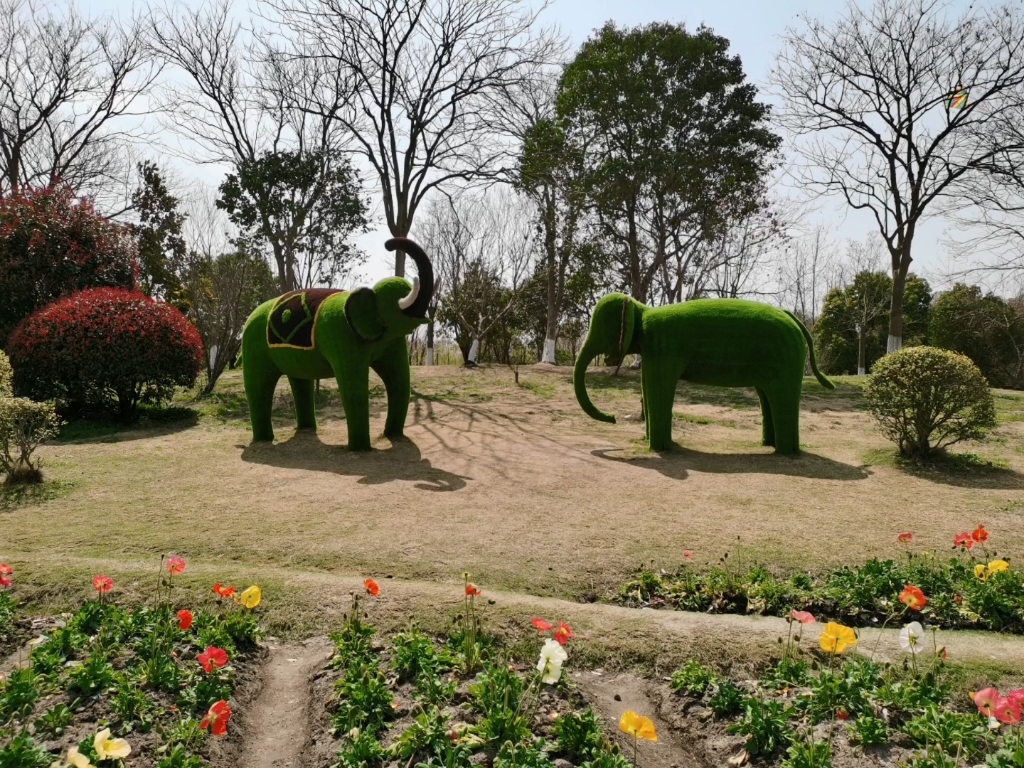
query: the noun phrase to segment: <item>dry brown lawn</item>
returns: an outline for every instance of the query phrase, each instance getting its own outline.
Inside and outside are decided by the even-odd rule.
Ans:
[[[349,453],[338,394],[325,381],[319,434],[295,434],[286,386],[278,392],[277,444],[251,447],[239,372],[228,373],[211,398],[189,404],[199,418],[58,443],[44,448],[45,470],[61,497],[0,510],[0,561],[10,561],[39,597],[100,568],[148,579],[162,553],[175,552],[210,574],[289,572],[444,582],[460,581],[463,570],[488,589],[577,600],[605,599],[641,564],[671,569],[691,550],[698,565],[726,561],[739,569],[757,562],[781,571],[810,570],[896,552],[896,534],[911,530],[921,548],[945,551],[956,533],[985,522],[996,550],[1020,564],[1024,548],[1024,397],[998,391],[1001,424],[989,442],[957,448],[993,461],[996,467],[911,471],[894,465],[891,451],[864,410],[858,381],[845,379],[834,394],[806,384],[802,422],[802,457],[779,457],[759,445],[760,417],[753,391],[679,387],[674,451],[658,455],[643,448],[638,372],[589,374],[593,400],[621,417],[615,426],[587,419],[572,397],[570,369],[535,366],[524,370],[517,388],[508,369],[413,368],[414,399],[404,441],[378,440],[372,453]],[[379,385],[374,391],[373,430],[382,430],[385,401]]]

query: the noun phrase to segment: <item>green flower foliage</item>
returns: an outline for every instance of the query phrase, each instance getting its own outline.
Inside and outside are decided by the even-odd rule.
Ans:
[[[905,608],[898,598],[904,586],[911,583],[924,591],[929,602],[919,616],[932,626],[944,628],[987,629],[1024,634],[1024,571],[1008,569],[983,580],[975,577],[975,564],[989,560],[962,555],[941,560],[933,555],[908,553],[904,560],[873,559],[861,566],[846,566],[813,576],[798,573],[787,579],[774,576],[757,566],[741,576],[716,567],[702,573],[686,568],[674,574],[643,572],[620,588],[619,600],[628,605],[662,606],[701,612],[788,616],[791,610],[808,610],[821,620],[832,619],[856,626],[875,626],[905,613]]]
[[[982,439],[995,425],[995,406],[987,381],[975,364],[964,355],[931,347],[913,347],[894,352],[879,360],[864,391],[869,408],[879,422],[884,436],[898,445],[901,455],[926,458],[934,451],[961,441]]]

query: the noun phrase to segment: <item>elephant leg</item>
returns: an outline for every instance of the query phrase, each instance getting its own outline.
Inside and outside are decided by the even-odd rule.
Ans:
[[[261,360],[258,363],[247,354],[245,358],[243,373],[244,386],[248,403],[254,442],[274,440],[272,416],[274,393],[281,374],[269,359],[265,361]]]
[[[348,446],[350,450],[371,450],[371,445],[369,424],[368,365],[358,366],[350,362],[340,376],[336,367],[336,376],[346,417],[348,432]]]
[[[370,364],[372,368],[384,382],[388,401],[384,435],[393,438],[402,437],[411,396],[411,379],[407,343],[404,336],[389,345],[380,357]]]
[[[680,364],[678,360],[663,360],[646,357],[642,369],[642,379],[645,383],[644,389],[647,431],[650,448],[656,451],[670,450],[672,445],[672,427],[673,407],[677,384],[681,377]]]
[[[796,454],[800,453],[799,440],[799,413],[802,381],[778,384],[766,390],[770,406],[775,435],[775,446],[777,454]]]
[[[762,416],[762,424],[763,430],[762,445],[767,446],[776,446],[775,428],[770,403],[763,389],[755,388],[759,397]]]
[[[297,429],[302,430],[306,429],[315,431],[317,427],[316,420],[315,395],[315,381],[311,379],[300,379],[288,376],[295,406]]]

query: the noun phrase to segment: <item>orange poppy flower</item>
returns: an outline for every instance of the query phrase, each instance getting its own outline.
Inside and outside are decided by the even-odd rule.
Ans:
[[[971,537],[975,542],[984,543],[989,539],[989,533],[985,529],[983,524],[979,524],[979,526],[972,532]]]
[[[237,590],[235,586],[223,587],[221,583],[216,583],[211,590],[223,598],[232,598],[235,594]]]
[[[364,582],[364,587],[368,593],[372,596],[377,596],[380,590],[379,585],[374,580],[370,579],[366,579]]]
[[[909,532],[905,532],[899,534],[897,538],[899,543],[903,544],[910,543],[913,538],[913,534]]]
[[[912,610],[921,610],[927,603],[927,599],[923,592],[918,587],[911,585],[905,585],[904,590],[899,594],[899,601],[908,606]]]
[[[540,632],[548,631],[554,628],[554,625],[547,622],[542,619],[538,618],[534,618],[532,621],[532,625]]]
[[[112,578],[102,575],[96,575],[92,582],[94,588],[99,594],[108,593],[111,589],[114,583]]]
[[[974,541],[969,533],[963,532],[954,537],[954,546],[969,549],[973,548],[975,542]]]
[[[482,591],[473,584],[470,583],[465,586],[465,594],[468,596],[478,596],[482,594]]]
[[[180,557],[174,556],[167,559],[167,568],[170,575],[178,575],[186,570],[186,561]]]
[[[184,609],[177,612],[178,621],[179,628],[183,631],[188,631],[193,623],[193,614],[189,611]]]

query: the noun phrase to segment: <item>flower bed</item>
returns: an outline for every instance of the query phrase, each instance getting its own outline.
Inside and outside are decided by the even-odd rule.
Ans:
[[[1024,697],[1024,688],[1001,693],[992,687],[968,696],[955,697],[946,665],[947,652],[918,621],[904,626],[900,642],[908,656],[902,664],[876,662],[872,648],[859,649],[855,630],[833,622],[821,627],[808,612],[793,612],[781,660],[764,671],[758,679],[734,680],[692,659],[672,677],[671,687],[677,692],[666,719],[689,722],[689,734],[704,744],[730,747],[729,765],[778,764],[786,768],[821,768],[869,765],[896,765],[923,768],[949,768],[982,765],[992,768],[1024,768],[1024,732],[1020,727]],[[810,631],[815,648],[801,653],[800,636]],[[705,755],[713,765],[727,762],[722,756]],[[722,740],[727,736],[741,739],[739,745]]]
[[[595,768],[627,768],[631,764],[604,733],[599,719],[562,671],[570,655],[566,649],[573,636],[570,626],[533,620],[538,635],[539,659],[527,661],[513,659],[497,640],[481,632],[474,601],[480,590],[467,583],[466,605],[458,629],[442,641],[429,636],[414,626],[393,636],[386,644],[377,641],[373,628],[363,623],[358,605],[354,607],[342,631],[332,636],[337,651],[315,684],[315,699],[328,703],[319,713],[313,764],[334,765],[340,768],[371,768],[387,764],[395,766],[436,765],[452,768],[484,765],[547,768],[557,759],[562,766],[583,765]],[[651,722],[642,717],[638,727]],[[377,586],[368,582],[372,594]]]
[[[752,568],[744,575],[737,575],[717,566],[700,573],[688,563],[674,573],[642,571],[619,590],[618,600],[627,605],[708,612],[786,616],[793,610],[804,610],[856,626],[878,625],[905,615],[908,607],[898,599],[907,583],[915,585],[928,594],[928,606],[921,612],[931,623],[943,628],[985,629],[1024,634],[1024,573],[986,547],[990,537],[983,525],[954,537],[954,555],[944,560],[933,553],[913,551],[913,534],[903,533],[896,538],[903,556],[896,559],[872,559],[862,566],[838,568],[819,575],[795,574],[787,579],[777,577],[760,566]]]
[[[186,569],[183,559],[169,558],[153,606],[128,610],[108,601],[114,580],[99,574],[92,582],[98,597],[53,624],[53,628],[32,642],[27,658],[0,677],[0,765],[4,768],[48,768],[52,765],[102,768],[124,764],[165,768],[200,768],[205,762],[208,734],[224,736],[231,713],[229,702],[239,681],[252,673],[258,654],[259,621],[251,609],[260,603],[256,586],[241,594],[237,608],[232,601],[215,611],[175,609],[190,602],[182,591],[171,592],[173,577]]]

